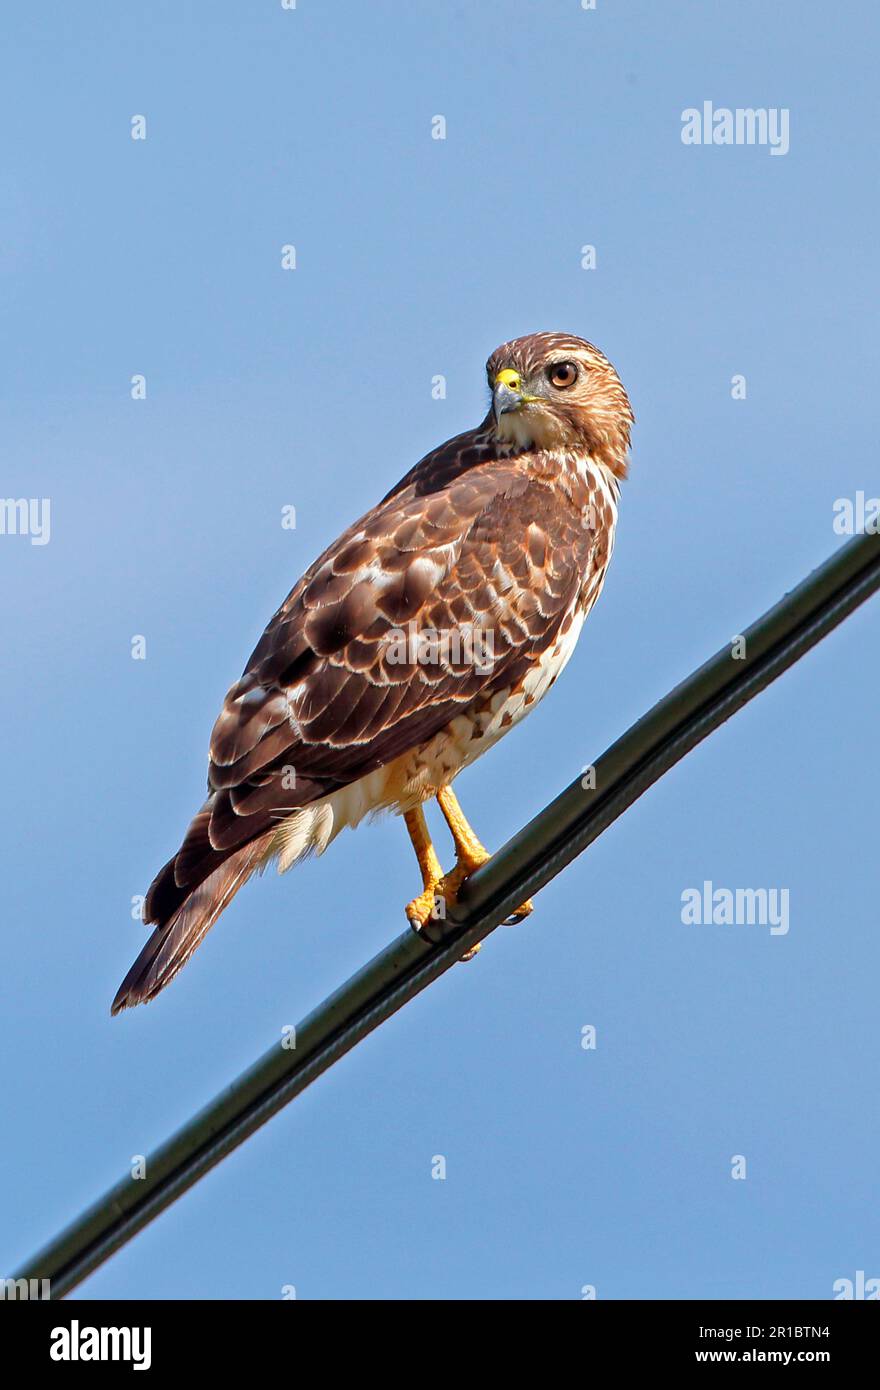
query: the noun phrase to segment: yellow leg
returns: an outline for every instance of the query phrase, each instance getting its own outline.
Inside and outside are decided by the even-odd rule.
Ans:
[[[462,876],[462,880],[491,857],[470,826],[451,787],[447,786],[438,791],[437,800],[452,835],[456,853],[457,867],[462,866],[467,871]]]
[[[408,904],[405,910],[408,919],[416,931],[423,928],[433,913],[436,892],[443,877],[443,872],[432,843],[422,808],[418,807],[405,813],[404,818],[418,862],[422,877],[423,892]]]
[[[433,916],[438,895],[444,897],[441,886],[445,881],[442,869],[433,846],[421,806],[405,813],[404,818],[419,865],[423,883],[423,892],[406,906],[405,912],[411,926],[418,932],[424,929]],[[463,956],[462,960],[470,959],[480,948],[478,944]]]
[[[452,835],[456,854],[456,868],[443,878],[439,886],[439,891],[448,903],[452,902],[465,879],[491,857],[469,824],[451,787],[447,786],[438,791],[437,800]],[[507,922],[511,926],[533,912],[533,902],[528,900],[517,908]]]

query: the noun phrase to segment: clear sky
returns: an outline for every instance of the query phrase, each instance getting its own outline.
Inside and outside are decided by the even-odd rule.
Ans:
[[[324,859],[248,885],[174,985],[150,1006],[111,1020],[108,1003],[144,937],[130,904],[170,854],[203,794],[208,736],[220,703],[272,612],[313,557],[435,443],[477,422],[485,411],[484,358],[502,340],[541,328],[593,339],[617,365],[638,417],[611,575],[566,674],[539,710],[456,785],[487,844],[500,845],[651,704],[844,542],[833,526],[837,499],[877,496],[876,6],[799,0],[626,0],[409,4],[384,0],[70,4],[50,0],[4,13],[0,277],[3,496],[51,500],[49,538],[0,535],[4,672],[0,1214],[0,1274],[7,1274],[403,928],[402,905],[419,887],[406,833],[395,818],[342,837]],[[80,1296],[237,1298],[398,1297],[633,1297],[831,1297],[835,1279],[880,1276],[878,1200],[877,604],[875,600],[666,777],[541,895],[531,920],[492,939],[369,1039],[81,1287]],[[681,893],[708,880],[718,887],[789,890],[789,928],[682,924]],[[788,110],[790,148],[682,144],[682,112],[701,105]],[[296,246],[296,270],[281,269],[282,246]],[[133,116],[146,117],[146,140],[131,139]]]

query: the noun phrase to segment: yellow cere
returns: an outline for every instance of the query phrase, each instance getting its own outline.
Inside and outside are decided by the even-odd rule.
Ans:
[[[509,368],[500,370],[495,379],[495,385],[504,385],[513,389],[519,389],[521,382],[520,374],[516,370]]]

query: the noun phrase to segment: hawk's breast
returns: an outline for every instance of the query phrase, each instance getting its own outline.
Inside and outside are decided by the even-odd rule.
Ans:
[[[571,603],[556,632],[517,683],[480,698],[436,736],[401,759],[391,779],[401,787],[400,805],[406,810],[407,805],[431,795],[494,744],[540,702],[567,665],[578,642],[585,619],[601,593],[612,551],[617,514],[617,484],[603,469],[588,459],[564,460],[557,485],[565,488],[569,498],[581,508],[583,525],[593,530],[594,538],[588,562]]]

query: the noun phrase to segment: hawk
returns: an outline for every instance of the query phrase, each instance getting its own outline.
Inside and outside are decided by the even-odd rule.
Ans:
[[[380,811],[402,814],[421,870],[422,890],[405,908],[410,924],[420,931],[436,910],[438,894],[447,904],[488,854],[464,817],[451,786],[454,778],[525,716],[552,686],[572,654],[585,619],[602,588],[614,541],[620,481],[626,477],[632,410],[616,370],[598,349],[580,337],[536,332],[497,348],[486,364],[492,401],[484,422],[430,452],[375,506],[331,544],[298,581],[263,633],[240,680],[229,690],[211,738],[207,799],[190,824],[179,850],[157,875],[146,896],[144,917],[155,929],[114,997],[112,1012],[152,999],[177,974],[246,879],[275,859],[283,872],[309,853],[322,853],[339,832]],[[453,838],[456,866],[444,876],[421,807],[436,797]],[[514,920],[532,911],[524,902]]]

